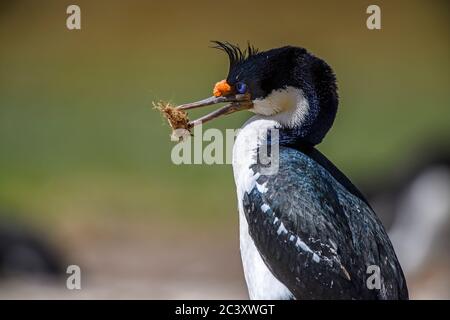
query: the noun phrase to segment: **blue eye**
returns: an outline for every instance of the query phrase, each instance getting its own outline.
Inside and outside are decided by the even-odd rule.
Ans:
[[[238,82],[236,85],[236,89],[238,93],[243,94],[247,91],[247,88],[246,84],[242,82]]]

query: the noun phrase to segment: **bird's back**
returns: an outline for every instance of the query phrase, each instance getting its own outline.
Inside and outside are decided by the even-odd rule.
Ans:
[[[294,298],[301,299],[407,299],[408,295],[404,276],[390,241],[381,223],[358,189],[327,159],[314,148],[288,147],[281,146],[279,152],[279,169],[275,175],[264,175],[260,173],[264,166],[257,162],[250,166],[255,181],[254,185],[242,190],[239,201],[248,226],[248,233],[266,266],[275,277],[288,288]],[[372,274],[380,270],[380,288],[368,288],[367,281]],[[374,279],[375,287],[378,282]]]

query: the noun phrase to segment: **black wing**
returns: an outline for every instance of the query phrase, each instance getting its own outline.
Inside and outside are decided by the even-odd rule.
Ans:
[[[288,287],[297,299],[407,299],[408,295],[405,280],[391,243],[380,221],[367,203],[336,180],[332,174],[310,157],[295,149],[280,147],[280,158],[278,174],[268,176],[260,176],[256,182],[266,188],[255,188],[249,193],[244,194],[243,205],[249,228],[249,232],[265,263],[277,278]],[[369,266],[373,266],[371,272],[379,267],[381,279],[381,289],[369,289],[366,282],[372,274],[367,272]],[[257,174],[262,167],[255,165],[251,168]]]

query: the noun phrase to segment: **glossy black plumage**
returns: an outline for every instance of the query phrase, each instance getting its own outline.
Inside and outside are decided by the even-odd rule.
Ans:
[[[321,142],[332,126],[337,112],[338,97],[335,73],[326,62],[310,53],[304,48],[289,46],[258,52],[249,46],[245,51],[229,44],[216,42],[218,48],[226,52],[229,58],[230,66],[226,81],[231,87],[244,82],[254,103],[261,102],[275,93],[295,89],[295,103],[272,114],[265,109],[255,121],[274,120],[280,138],[273,142],[269,131],[266,144],[279,143],[279,171],[273,175],[262,175],[262,165],[258,162],[250,167],[259,186],[246,191],[240,199],[251,238],[264,263],[277,280],[285,285],[295,299],[408,299],[408,293],[404,276],[388,236],[377,216],[362,194],[341,171],[314,147]],[[366,273],[369,266],[379,266],[381,273],[381,289],[369,289],[366,282],[370,274]],[[252,153],[256,150],[247,150],[240,156],[251,158],[253,163],[260,158]],[[251,278],[252,290],[260,290],[258,280],[267,281],[263,274],[260,279]],[[260,266],[253,269],[249,262],[247,268],[251,274],[260,272]],[[247,185],[248,181],[240,181],[238,176],[237,185]],[[291,121],[296,114],[292,110],[301,112],[301,116]],[[264,292],[257,291],[257,297],[265,297]],[[273,118],[284,112],[285,118]],[[271,99],[270,104],[276,109],[276,103]],[[253,135],[258,142],[260,137]]]
[[[211,42],[215,44],[212,48],[218,49],[224,51],[228,55],[229,61],[229,71],[236,67],[236,65],[244,61],[258,53],[258,49],[257,49],[248,43],[246,49],[242,49],[238,46],[232,44],[228,42],[213,41]]]
[[[292,293],[296,299],[408,299],[408,294],[404,276],[386,232],[370,206],[355,191],[351,192],[339,182],[342,178],[333,175],[309,156],[295,149],[281,146],[280,153],[280,168],[276,175],[258,177],[258,184],[265,184],[267,192],[260,192],[255,188],[244,196],[243,203],[250,234],[266,264],[272,272]],[[378,265],[381,270],[381,290],[369,290],[365,284],[369,275],[366,271],[369,265]],[[261,166],[255,164],[252,168],[256,174],[260,171]]]
[[[274,91],[291,86],[300,89],[309,103],[309,111],[300,127],[289,128],[291,134],[284,137],[291,137],[295,140],[301,139],[304,144],[316,145],[321,142],[333,124],[337,112],[338,98],[336,80],[333,70],[325,61],[315,56],[302,47],[286,46],[261,52],[249,45],[247,49],[243,50],[236,46],[227,43],[215,42],[219,48],[227,53],[229,60],[229,70],[226,80],[232,87],[239,82],[244,82],[249,89],[252,99],[264,99]]]

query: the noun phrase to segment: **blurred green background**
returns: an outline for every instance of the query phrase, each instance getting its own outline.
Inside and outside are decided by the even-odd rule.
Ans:
[[[366,8],[372,1],[277,1],[264,3],[260,1],[85,1],[1,1],[0,10],[0,206],[7,209],[3,214],[18,216],[59,240],[70,224],[92,225],[121,220],[113,233],[120,229],[120,223],[127,220],[175,235],[181,229],[190,234],[223,229],[230,233],[237,253],[237,211],[231,165],[173,165],[169,159],[173,144],[169,139],[169,129],[159,114],[152,109],[151,101],[161,99],[179,103],[193,101],[210,95],[214,83],[226,76],[228,63],[224,53],[208,48],[210,40],[224,40],[245,45],[248,40],[262,50],[289,44],[304,47],[326,60],[336,71],[340,91],[340,108],[334,127],[319,148],[359,186],[393,170],[406,159],[415,158],[423,146],[435,143],[448,149],[450,132],[449,4],[445,1],[377,1],[382,11],[382,29],[374,32],[366,28]],[[69,31],[66,27],[66,7],[73,2],[81,7],[82,30]],[[223,129],[240,127],[250,114],[239,113],[208,125]]]

